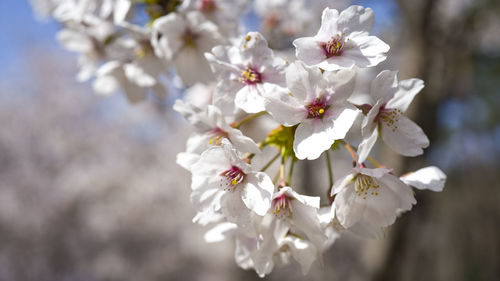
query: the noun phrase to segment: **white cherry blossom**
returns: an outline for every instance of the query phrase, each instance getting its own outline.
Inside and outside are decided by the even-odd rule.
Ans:
[[[233,128],[228,124],[218,108],[212,105],[208,105],[205,109],[201,109],[194,106],[181,100],[177,100],[174,105],[174,109],[183,115],[186,120],[193,125],[196,131],[189,138],[187,142],[187,147],[186,151],[178,154],[177,159],[177,163],[187,169],[199,159],[201,153],[210,147],[216,145],[221,145],[223,139],[228,139],[236,149],[242,152],[260,153],[258,146],[251,138],[244,136],[240,130]]]
[[[153,24],[151,38],[154,49],[157,56],[173,63],[180,78],[185,85],[190,86],[198,82],[208,82],[213,80],[213,75],[203,53],[210,51],[214,46],[225,43],[226,40],[222,37],[217,26],[213,23],[209,21],[198,11],[190,11],[185,14],[171,13],[155,20]]]
[[[273,85],[285,86],[285,77],[284,73],[285,65],[285,61],[274,56],[272,50],[268,47],[267,42],[261,34],[256,32],[250,32],[241,39],[238,46],[218,46],[212,49],[212,53],[207,53],[205,57],[209,60],[213,71],[219,80],[218,84],[214,92],[213,101],[214,105],[218,106],[224,114],[233,114],[236,109],[241,109],[248,113],[256,113],[265,110],[263,96],[270,91],[268,86]]]
[[[398,213],[410,210],[412,205],[416,203],[413,192],[410,187],[398,178],[391,174],[391,170],[380,168],[373,169],[363,168],[354,168],[350,173],[335,182],[332,188],[331,195],[335,195],[335,200],[332,206],[335,210],[335,215],[341,225],[345,228],[350,228],[354,226],[377,230],[382,227],[386,227],[394,223]]]
[[[370,93],[372,100],[372,104],[367,104],[360,106],[366,115],[362,124],[362,132],[363,140],[360,145],[358,151],[358,162],[361,163],[365,160],[380,134],[383,140],[391,149],[400,154],[406,156],[416,156],[423,153],[423,149],[429,145],[429,140],[421,128],[412,121],[403,115],[414,98],[421,90],[424,86],[423,80],[417,79],[409,79],[398,82],[397,72],[385,70],[378,75],[371,84]]]
[[[298,61],[289,66],[286,71],[287,89],[275,87],[266,97],[266,109],[273,117],[277,121],[285,126],[293,126],[299,124],[295,132],[293,147],[297,158],[302,159],[317,159],[323,151],[329,149],[335,140],[343,139],[353,123],[358,113],[356,109],[346,101],[353,92],[355,72],[351,70],[343,70],[336,72],[326,72],[322,74],[318,68],[305,66],[302,62]]]
[[[250,224],[251,214],[253,212],[258,215],[265,215],[271,206],[271,196],[274,189],[274,185],[269,177],[265,173],[253,171],[250,165],[241,159],[239,154],[227,140],[223,140],[220,146],[214,146],[202,153],[199,160],[191,166],[191,171],[193,175],[193,179],[191,199],[193,203],[200,212],[213,212],[222,213],[228,221],[241,225]]]
[[[331,71],[356,66],[362,68],[375,66],[386,59],[386,54],[389,50],[389,46],[377,37],[369,35],[374,22],[374,12],[369,8],[364,8],[360,6],[351,6],[340,13],[334,9],[325,8],[322,15],[322,24],[317,34],[313,37],[305,37],[296,39],[293,43],[296,48],[296,55],[298,59],[303,60],[306,64],[317,66],[325,70]]]

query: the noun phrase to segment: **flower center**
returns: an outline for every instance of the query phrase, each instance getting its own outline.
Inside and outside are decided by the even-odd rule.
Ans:
[[[181,39],[185,46],[192,47],[192,48],[196,47],[196,42],[199,36],[195,33],[189,29],[186,29],[183,34],[182,33]]]
[[[345,34],[337,34],[339,35],[332,36],[330,40],[327,42],[322,44],[325,54],[328,58],[335,56],[340,56],[345,48],[346,42],[344,35]]]
[[[284,193],[279,196],[273,199],[272,204],[273,211],[275,215],[280,216],[286,217],[290,216],[292,212],[292,208],[291,203],[292,198],[290,198],[285,194]]]
[[[328,109],[330,107],[323,98],[316,98],[312,103],[306,106],[306,108],[308,112],[308,114],[307,118],[310,119],[314,118],[319,119],[323,118],[325,113]]]
[[[400,116],[402,115],[402,111],[398,109],[392,109],[386,110],[388,109],[381,108],[381,109],[376,119],[379,121],[381,121],[394,132],[398,129],[397,125],[399,121]]]
[[[378,196],[378,188],[380,187],[372,177],[366,175],[360,174],[356,176],[355,183],[355,191],[357,196],[362,197],[366,200],[366,196],[371,195]]]
[[[249,85],[254,84],[261,83],[261,74],[252,68],[251,67],[247,67],[246,69],[242,71],[238,80],[240,82]]]
[[[220,184],[221,187],[224,187],[224,190],[234,190],[235,187],[239,184],[243,182],[246,176],[246,175],[239,167],[233,166],[230,169],[223,172],[219,175],[223,177]]]
[[[220,145],[222,141],[222,139],[227,138],[229,137],[227,132],[223,130],[218,127],[215,128],[210,130],[205,133],[209,136],[210,136],[209,144],[214,145]]]
[[[216,4],[214,0],[203,0],[201,1],[200,10],[204,12],[210,13],[215,11],[217,7]]]

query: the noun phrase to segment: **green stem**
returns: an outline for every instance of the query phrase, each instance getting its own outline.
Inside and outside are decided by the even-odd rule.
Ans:
[[[238,128],[245,123],[254,119],[258,117],[266,114],[266,111],[261,111],[263,112],[256,113],[248,116],[244,118],[238,122],[233,124],[232,125],[233,128]]]
[[[261,170],[263,172],[265,172],[277,159],[281,154],[279,151]]]
[[[292,180],[292,176],[295,162],[297,161],[295,160],[292,156],[291,161],[288,173],[288,180],[287,180],[289,185],[291,185]]]

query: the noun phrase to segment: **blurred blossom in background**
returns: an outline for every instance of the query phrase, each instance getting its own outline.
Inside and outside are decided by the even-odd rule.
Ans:
[[[259,280],[254,272],[241,270],[233,262],[233,243],[208,244],[202,239],[206,229],[190,222],[196,212],[189,201],[189,173],[175,164],[175,155],[184,149],[186,139],[190,132],[186,123],[170,106],[182,94],[171,90],[165,99],[151,98],[137,105],[129,105],[123,95],[101,96],[93,94],[90,83],[75,83],[76,57],[60,48],[54,36],[60,27],[53,21],[37,21],[27,1],[3,0],[0,4],[0,152],[0,280],[96,280]],[[382,145],[377,146],[378,155],[402,171],[433,164],[442,167],[449,177],[443,193],[429,195],[417,191],[418,204],[392,227],[384,240],[367,240],[345,234],[325,255],[325,266],[315,265],[305,278],[294,265],[278,267],[266,280],[498,280],[500,273],[500,47],[500,2],[496,0],[368,0],[352,2],[375,9],[376,21],[373,33],[391,45],[390,59],[358,79],[371,79],[382,69],[400,69],[399,78],[419,77],[425,81],[426,86],[410,109],[409,115],[424,129],[432,144],[422,157],[402,159]],[[256,23],[258,16],[253,12],[244,16],[249,29],[260,28],[270,42],[280,35]],[[318,6],[334,4],[346,7],[349,1],[314,1]],[[362,99],[367,89],[356,88],[357,98]],[[274,48],[286,47],[286,43],[276,42]],[[309,168],[310,173],[315,173],[313,160]],[[318,21],[322,8],[317,8]],[[318,30],[316,25],[305,30]]]

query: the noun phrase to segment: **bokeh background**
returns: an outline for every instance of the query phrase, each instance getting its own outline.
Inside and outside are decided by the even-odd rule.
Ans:
[[[259,280],[254,272],[240,270],[233,261],[233,243],[206,244],[203,239],[204,228],[190,223],[195,212],[189,201],[189,174],[175,164],[175,155],[182,150],[189,131],[181,117],[171,110],[175,94],[164,101],[152,100],[135,106],[129,105],[121,94],[108,97],[95,96],[89,84],[75,83],[76,64],[75,56],[61,49],[55,40],[58,24],[51,21],[37,21],[28,2],[23,0],[1,0],[0,8],[0,280],[84,281],[124,280]],[[391,59],[379,67],[400,70],[400,79],[418,77],[425,80],[426,87],[410,108],[409,115],[424,129],[431,141],[431,146],[421,158],[399,158],[380,147],[379,155],[397,166],[400,172],[433,164],[442,168],[449,175],[446,187],[442,193],[416,192],[418,204],[391,227],[383,240],[366,240],[350,235],[343,235],[325,255],[325,267],[315,265],[305,278],[293,264],[276,268],[267,280],[500,280],[500,0],[367,0],[355,2],[374,9],[377,18],[374,32],[391,45]],[[313,174],[314,163],[302,170]]]

